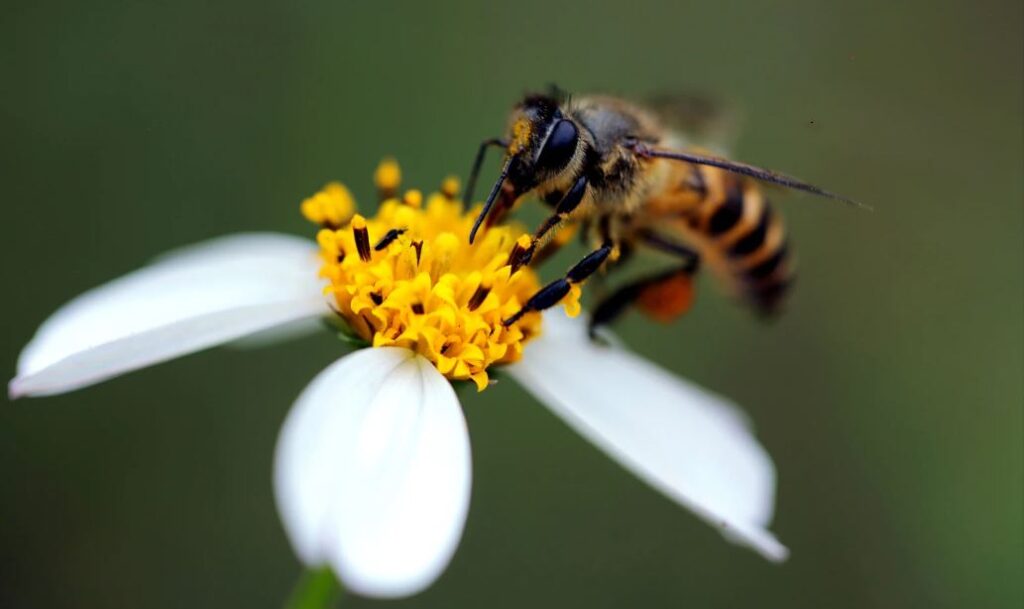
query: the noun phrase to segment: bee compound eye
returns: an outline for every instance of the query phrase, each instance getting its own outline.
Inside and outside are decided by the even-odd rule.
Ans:
[[[571,120],[560,119],[552,129],[540,152],[536,165],[540,169],[548,171],[557,171],[566,166],[572,158],[576,150],[578,138],[578,130]]]

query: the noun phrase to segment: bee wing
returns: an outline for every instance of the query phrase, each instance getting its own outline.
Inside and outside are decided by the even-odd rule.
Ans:
[[[740,119],[739,113],[733,106],[703,94],[692,92],[658,92],[645,99],[645,106],[656,115],[664,126],[672,133],[674,146],[704,148],[724,156],[733,148],[738,138]]]
[[[862,208],[871,210],[870,206],[825,190],[794,177],[756,166],[729,160],[729,152],[736,140],[737,113],[731,106],[725,105],[703,95],[690,93],[662,93],[651,96],[648,101],[648,110],[658,117],[671,134],[657,149],[649,149],[644,152],[648,155],[717,167],[756,179],[766,185],[798,190],[837,200]],[[713,154],[705,154],[705,149]]]

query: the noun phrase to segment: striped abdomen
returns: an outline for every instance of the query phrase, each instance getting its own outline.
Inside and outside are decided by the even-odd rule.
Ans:
[[[742,294],[762,314],[770,315],[777,311],[794,279],[793,268],[782,219],[773,210],[757,182],[713,168],[690,166],[691,175],[687,185],[701,197],[687,215],[690,228],[705,238],[708,247],[713,249],[729,274],[734,278]]]

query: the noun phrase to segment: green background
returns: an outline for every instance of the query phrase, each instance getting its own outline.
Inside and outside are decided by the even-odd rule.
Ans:
[[[780,473],[775,531],[793,552],[781,566],[722,541],[719,534],[639,482],[583,441],[510,382],[465,401],[474,452],[474,495],[465,537],[449,569],[432,589],[395,607],[1014,607],[1024,599],[1024,419],[1024,214],[1022,210],[1022,6],[1020,2],[724,2],[436,3],[65,2],[6,0],[0,18],[3,227],[2,361],[12,376],[17,354],[46,315],[75,294],[139,266],[166,249],[233,231],[270,229],[310,235],[296,204],[329,179],[343,179],[367,202],[371,196],[370,172],[381,155],[397,154],[412,186],[432,187],[447,172],[465,173],[478,140],[499,133],[507,110],[523,91],[554,81],[571,90],[638,95],[672,89],[707,91],[735,103],[745,114],[736,157],[796,174],[874,205],[873,214],[805,196],[777,196],[799,250],[801,278],[788,314],[776,324],[761,325],[704,281],[693,313],[667,329],[633,314],[619,328],[626,341],[662,365],[736,399],[748,410]],[[300,573],[273,506],[270,471],[276,433],[291,402],[314,375],[341,353],[337,342],[325,334],[262,350],[213,350],[64,396],[3,404],[0,413],[0,607],[275,607],[285,598]]]

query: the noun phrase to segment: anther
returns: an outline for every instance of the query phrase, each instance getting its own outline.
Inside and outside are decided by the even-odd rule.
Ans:
[[[509,256],[509,264],[513,273],[526,264],[528,264],[533,254],[533,240],[527,235],[522,235],[516,242]]]
[[[356,213],[351,222],[352,230],[358,253],[363,262],[368,262],[371,260],[371,254],[369,236],[365,219],[360,215]]]
[[[405,192],[402,199],[404,204],[417,209],[422,207],[423,196],[420,190],[413,189]]]
[[[420,315],[424,314],[424,308],[422,303],[416,303],[413,304],[411,308],[414,313],[418,315]]]
[[[417,240],[412,243],[413,248],[415,249],[416,255],[416,261],[417,265],[419,265],[421,257],[422,252],[423,240]]]
[[[443,196],[449,200],[454,200],[458,193],[460,187],[460,183],[458,178],[454,176],[447,176],[442,182],[440,189]]]
[[[383,301],[383,297],[380,293],[376,292],[371,292],[370,297],[372,301],[375,305],[380,306]]]
[[[474,311],[480,307],[491,291],[491,286],[481,283],[471,297],[467,306],[470,311]]]
[[[401,181],[401,173],[399,165],[394,159],[385,158],[378,166],[374,174],[374,181],[377,188],[379,197],[382,201],[393,197],[397,191]]]
[[[368,329],[369,335],[372,337],[376,330],[375,326],[369,318],[364,314],[359,315],[366,325]]]
[[[400,228],[396,229],[390,229],[385,235],[374,247],[374,251],[381,251],[397,239],[401,235],[406,232],[407,228]]]

